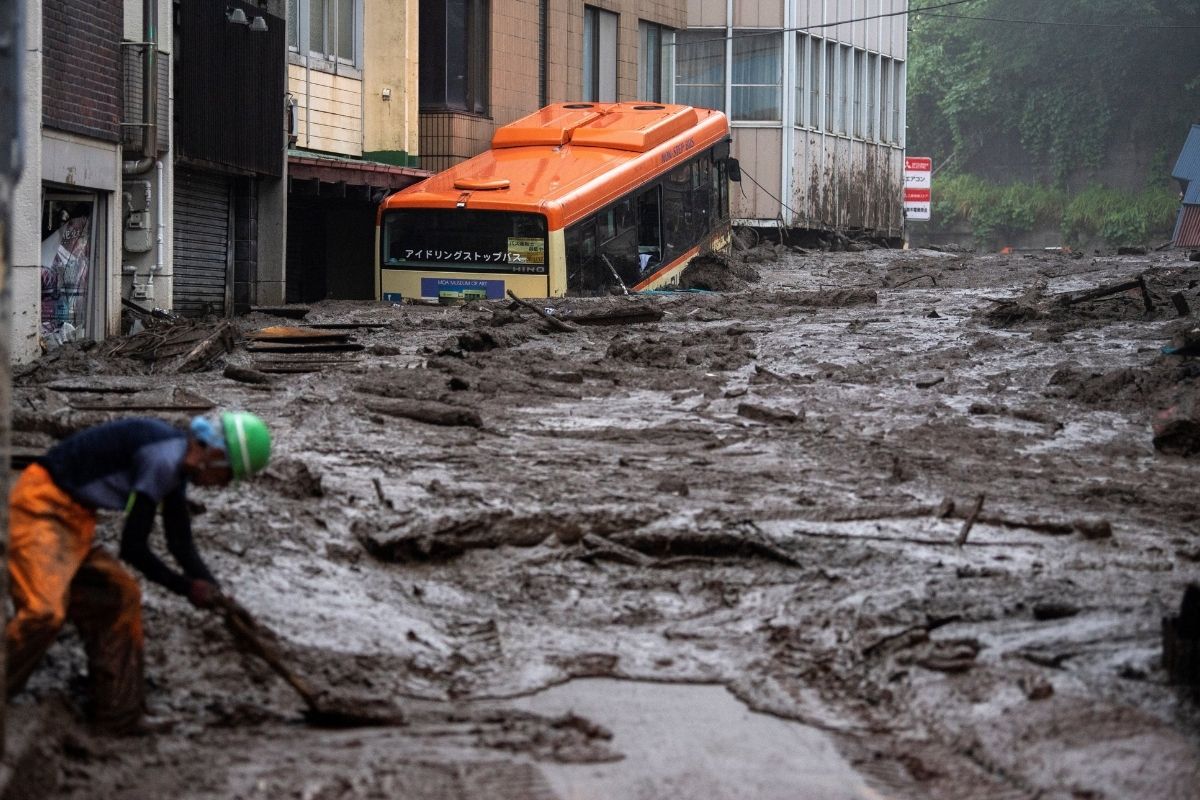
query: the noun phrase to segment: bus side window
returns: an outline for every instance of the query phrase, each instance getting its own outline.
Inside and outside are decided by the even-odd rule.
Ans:
[[[603,293],[613,281],[607,267],[599,257],[597,242],[597,227],[603,227],[603,219],[599,220],[595,217],[590,217],[573,225],[566,231],[565,238],[567,269],[567,288],[570,293],[584,295]]]
[[[729,205],[728,176],[726,161],[721,159],[716,162],[716,168],[713,172],[715,183],[714,189],[717,200],[717,218],[723,220],[729,218]]]
[[[637,283],[640,276],[637,246],[637,224],[633,199],[628,196],[601,213],[601,254],[605,260],[602,265],[608,272],[607,284],[612,288],[616,288],[617,281],[611,274],[615,271],[626,288]]]
[[[696,214],[696,234],[702,234],[711,231],[715,220],[715,194],[711,191],[712,185],[712,166],[710,157],[706,155],[695,161],[696,185],[693,194],[693,204]]]
[[[654,267],[662,263],[661,219],[660,208],[661,186],[654,186],[641,194],[637,200],[638,236],[639,270],[644,274]]]

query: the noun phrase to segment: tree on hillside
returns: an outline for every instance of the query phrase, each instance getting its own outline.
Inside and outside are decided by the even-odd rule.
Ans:
[[[942,163],[951,160],[957,172],[983,172],[997,148],[1018,149],[1060,183],[1075,170],[1101,167],[1117,143],[1133,140],[1142,151],[1174,155],[1189,123],[1200,121],[1200,6],[1196,0],[979,0],[922,13],[919,8],[943,4],[938,0],[913,0],[908,81],[908,150],[933,155]]]

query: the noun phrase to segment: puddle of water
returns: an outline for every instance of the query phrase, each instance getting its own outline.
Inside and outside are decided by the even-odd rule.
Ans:
[[[721,686],[669,684],[609,679],[578,679],[516,701],[518,706],[544,714],[576,713],[613,731],[612,748],[625,756],[621,761],[602,764],[569,764],[543,763],[539,766],[561,800],[727,800],[751,798],[758,800],[879,800],[882,796],[870,789],[836,750],[831,739],[818,729],[751,711]]]

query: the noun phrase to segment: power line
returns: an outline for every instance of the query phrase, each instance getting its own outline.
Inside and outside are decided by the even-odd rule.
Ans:
[[[1110,28],[1133,29],[1162,30],[1200,30],[1200,26],[1174,25],[1142,25],[1127,23],[1105,23],[1037,20],[1004,18],[936,13],[930,13],[925,16],[933,17],[1021,24],[1051,26],[1064,26],[1076,28]],[[910,13],[918,15],[925,13],[921,10],[914,10]]]
[[[909,9],[811,25],[788,28],[774,28],[763,31],[740,31],[738,38],[753,38],[759,36],[771,36],[782,33],[799,32],[821,29],[885,18],[900,16],[956,6],[971,2],[975,0],[949,0],[949,1],[919,9]],[[689,46],[714,42],[723,42],[729,40],[730,36],[715,36],[708,39],[699,39],[686,42],[684,46]],[[671,42],[668,46],[681,46],[676,42]]]

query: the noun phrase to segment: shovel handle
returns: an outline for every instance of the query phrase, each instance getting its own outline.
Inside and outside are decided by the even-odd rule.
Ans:
[[[218,594],[214,602],[223,615],[224,621],[240,648],[258,657],[291,686],[301,697],[309,708],[314,710],[318,709],[318,702],[316,693],[311,687],[284,664],[278,653],[263,640],[259,632],[260,626],[245,608],[226,595]]]

